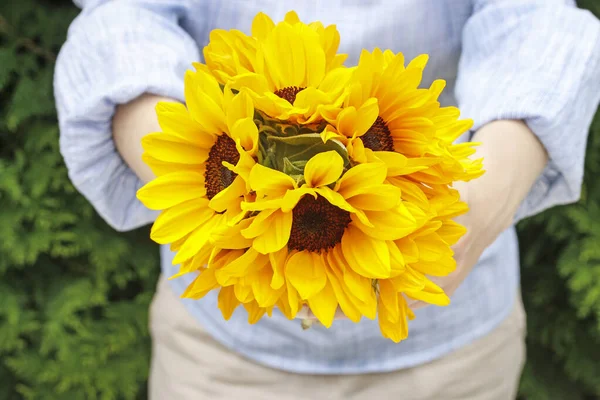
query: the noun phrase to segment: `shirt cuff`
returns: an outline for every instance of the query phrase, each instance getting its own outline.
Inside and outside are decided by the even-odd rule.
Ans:
[[[483,8],[472,16],[464,28],[463,37],[463,49],[456,88],[456,96],[463,115],[474,120],[473,132],[491,121],[511,119],[524,121],[543,144],[549,156],[548,164],[517,212],[516,221],[556,205],[574,202],[580,197],[587,135],[600,98],[600,23],[591,13],[572,7],[556,5],[544,6],[543,2],[523,1],[519,2],[499,2]]]
[[[112,137],[111,123],[117,105],[126,103],[146,93],[183,100],[183,78],[185,71],[193,61],[199,61],[198,46],[178,24],[175,10],[161,9],[160,13],[138,6],[133,6],[111,1],[81,14],[71,25],[68,38],[58,57],[55,73],[55,93],[60,129],[60,149],[68,169],[70,178],[74,185],[91,203],[106,222],[115,229],[121,231],[130,230],[152,222],[158,214],[154,211],[148,210],[136,199],[136,192],[143,183],[125,163],[116,150]]]

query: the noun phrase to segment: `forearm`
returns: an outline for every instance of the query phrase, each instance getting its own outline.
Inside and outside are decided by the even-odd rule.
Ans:
[[[126,104],[118,106],[113,119],[112,131],[115,144],[118,151],[123,159],[142,181],[147,182],[151,180],[155,177],[152,171],[142,160],[143,149],[141,145],[141,139],[146,135],[150,133],[160,131],[155,109],[156,104],[160,101],[173,101],[172,99],[146,94]]]
[[[482,200],[501,204],[497,218],[502,219],[504,225],[510,225],[519,206],[526,197],[535,181],[541,174],[548,160],[548,156],[543,146],[532,131],[521,121],[502,120],[492,122],[479,129],[474,136],[473,141],[482,143],[477,150],[476,157],[483,157],[484,168],[487,172],[478,181],[476,193],[470,193],[471,198],[475,197]]]

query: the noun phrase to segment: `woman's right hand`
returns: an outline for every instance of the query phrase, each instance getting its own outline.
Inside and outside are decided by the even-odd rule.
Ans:
[[[155,108],[158,102],[165,101],[172,102],[172,99],[148,94],[144,94],[128,103],[118,106],[113,119],[112,129],[115,145],[122,158],[144,183],[148,182],[155,178],[153,172],[142,159],[143,149],[141,143],[141,139],[146,135],[150,133],[161,131],[158,121]]]

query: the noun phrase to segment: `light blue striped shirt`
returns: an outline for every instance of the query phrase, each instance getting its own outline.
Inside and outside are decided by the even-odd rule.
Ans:
[[[242,0],[215,1],[205,0],[78,0],[84,11],[72,24],[56,65],[55,86],[61,134],[61,149],[73,183],[111,226],[122,232],[151,223],[157,215],[140,204],[134,194],[142,184],[117,153],[111,135],[111,119],[116,106],[147,92],[183,100],[183,74],[193,61],[201,60],[201,51],[212,28],[238,28],[248,33],[253,16],[261,10],[279,21],[289,9],[295,9],[303,20],[337,24],[342,40],[340,52],[349,53],[349,63],[356,63],[361,49],[385,48],[404,52],[407,59],[426,52],[431,56],[424,78],[424,85],[439,77],[449,82],[441,100],[444,105],[459,105],[464,116],[475,120],[475,129],[495,119],[523,119],[538,136],[550,154],[550,162],[519,211],[517,220],[552,206],[576,201],[580,194],[587,131],[600,98],[600,25],[591,13],[577,9],[571,0],[330,0],[326,1]],[[436,359],[490,332],[509,314],[519,286],[519,260],[516,232],[511,227],[486,252],[447,307],[428,307],[417,311],[417,317],[410,325],[410,338],[398,344],[382,338],[376,321],[353,322],[337,321],[330,330],[317,327],[302,332],[298,321],[289,321],[279,313],[250,327],[244,310],[240,307],[229,322],[223,320],[216,305],[216,292],[199,301],[184,300],[186,307],[205,329],[227,347],[255,361],[275,368],[304,373],[359,373],[396,370]],[[173,256],[165,246],[161,249],[163,273],[170,276],[177,270],[170,264]],[[170,282],[177,293],[181,292],[190,280],[185,277]]]

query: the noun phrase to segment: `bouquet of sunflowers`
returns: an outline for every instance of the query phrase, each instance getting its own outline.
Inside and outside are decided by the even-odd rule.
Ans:
[[[152,227],[151,238],[161,244],[170,244],[181,274],[193,273],[197,276],[181,297],[200,299],[210,291],[219,289],[218,306],[227,320],[240,304],[247,310],[250,324],[276,309],[292,320],[302,307],[308,307],[324,326],[331,326],[338,307],[350,321],[377,317],[383,336],[398,342],[408,336],[407,320],[415,317],[405,301],[409,298],[446,306],[450,298],[428,277],[447,275],[456,267],[451,247],[466,231],[452,219],[468,210],[453,187],[453,181],[474,179],[482,174],[482,160],[471,160],[474,143],[454,144],[455,139],[471,127],[471,120],[460,120],[457,107],[441,107],[437,100],[446,83],[438,79],[428,88],[418,88],[428,56],[422,55],[405,64],[404,55],[385,51],[362,52],[358,66],[344,67],[345,55],[337,53],[340,37],[335,26],[301,22],[293,11],[277,24],[261,12],[254,19],[250,36],[238,31],[214,30],[204,51],[205,64],[196,64],[185,76],[185,103],[160,103],[156,109],[162,131],[143,138],[144,158],[157,177],[139,190],[138,197],[148,208],[162,211]]]

